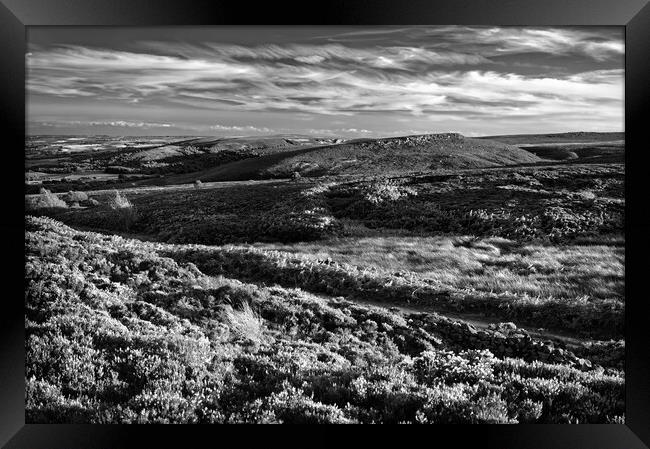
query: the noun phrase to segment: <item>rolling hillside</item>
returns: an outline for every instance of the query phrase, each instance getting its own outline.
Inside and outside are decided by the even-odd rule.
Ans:
[[[572,132],[556,134],[531,134],[500,136],[489,136],[480,138],[518,146],[546,160],[563,161],[578,159],[582,162],[591,162],[600,163],[615,162],[620,163],[624,162],[625,138],[624,133],[606,132],[602,133],[592,132]]]
[[[539,157],[525,150],[506,144],[489,140],[468,138],[456,133],[448,133],[377,139],[364,139],[337,144],[321,145],[274,153],[232,162],[193,173],[166,177],[165,182],[171,184],[191,182],[196,179],[204,181],[224,181],[289,177],[296,172],[302,176],[315,177],[320,176],[345,175],[399,174],[406,173],[425,172],[438,169],[480,168],[535,163],[542,161]]]
[[[568,132],[566,133],[534,134],[501,135],[480,137],[477,139],[483,139],[496,141],[514,145],[527,144],[548,144],[552,143],[557,144],[578,144],[588,142],[607,142],[625,140],[625,133],[621,132]]]

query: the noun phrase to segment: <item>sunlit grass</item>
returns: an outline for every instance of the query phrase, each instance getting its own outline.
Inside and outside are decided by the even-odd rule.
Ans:
[[[624,291],[624,247],[602,245],[593,246],[570,245],[558,246],[529,244],[521,245],[509,240],[497,238],[477,239],[458,237],[388,237],[338,238],[316,243],[274,244],[255,244],[257,248],[290,252],[315,260],[330,259],[334,261],[362,267],[372,267],[387,273],[410,272],[419,278],[433,281],[453,290],[472,290],[483,292],[518,294],[531,297],[576,298],[584,296],[602,299],[609,298],[622,298]]]

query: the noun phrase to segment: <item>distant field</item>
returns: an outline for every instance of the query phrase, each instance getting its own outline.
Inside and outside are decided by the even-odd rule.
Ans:
[[[52,191],[63,192],[70,190],[96,190],[111,186],[115,188],[123,188],[135,185],[169,185],[196,181],[220,181],[249,180],[276,177],[263,173],[265,168],[282,159],[301,152],[305,149],[340,143],[342,139],[295,135],[242,138],[187,137],[149,137],[137,138],[98,136],[33,136],[26,141],[26,177],[29,181],[26,186],[28,193],[36,193],[42,184]]]
[[[480,138],[502,142],[517,146],[530,152],[545,160],[567,161],[578,160],[582,163],[624,163],[625,149],[624,133],[584,133],[538,134],[503,136],[489,136]]]
[[[296,175],[309,176],[367,175],[392,173],[399,174],[445,169],[476,168],[539,162],[539,158],[530,152],[496,142],[466,138],[457,134],[436,134],[383,139],[366,139],[344,142],[340,139],[290,136],[218,139],[213,138],[153,139],[146,145],[146,139],[133,140],[102,138],[95,143],[90,138],[74,137],[58,140],[33,138],[29,141],[26,166],[31,183],[29,193],[35,193],[38,188],[35,184],[44,183],[53,191],[101,189],[100,182],[108,181],[121,189],[130,185],[166,185],[190,183],[198,179],[204,182],[285,178]],[[69,151],[63,143],[70,140],[76,142],[70,145],[92,145],[92,150]],[[96,172],[119,175],[119,179],[87,176]],[[46,173],[47,177],[35,173]]]
[[[521,147],[543,159],[560,160],[574,160],[579,159],[582,163],[591,162],[601,163],[608,162],[623,163],[625,157],[623,141],[612,141],[610,142],[580,143],[553,143],[521,145]]]
[[[621,132],[570,132],[568,133],[544,134],[501,135],[480,137],[477,139],[485,139],[498,141],[514,145],[525,144],[534,144],[557,143],[562,144],[591,142],[589,143],[619,141],[624,141],[625,137],[625,133]]]

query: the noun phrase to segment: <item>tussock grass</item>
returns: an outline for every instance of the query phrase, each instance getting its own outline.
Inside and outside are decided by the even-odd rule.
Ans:
[[[31,201],[27,202],[26,207],[27,210],[38,211],[44,211],[56,209],[67,209],[68,207],[67,203],[62,199],[55,194],[44,188],[40,188],[40,194]]]
[[[112,196],[109,200],[108,205],[111,209],[115,210],[122,209],[128,209],[133,208],[133,205],[126,196],[123,196],[119,191],[115,190]]]
[[[137,212],[132,202],[127,197],[122,195],[117,189],[109,199],[107,205],[113,212],[114,222],[118,229],[128,231],[136,220],[137,220],[138,216]]]
[[[313,261],[328,259],[353,266],[370,267],[388,275],[398,272],[409,272],[417,279],[435,282],[442,289],[464,290],[469,291],[507,293],[530,297],[571,299],[585,296],[602,299],[611,298],[622,298],[624,291],[624,247],[604,245],[561,245],[520,244],[512,240],[497,238],[476,239],[469,237],[440,237],[362,236],[353,238],[338,238],[320,242],[285,244],[258,243],[253,246],[260,249],[292,253]]]
[[[314,292],[377,301],[413,303],[437,307],[441,310],[478,312],[523,324],[563,330],[585,335],[620,336],[623,330],[624,304],[622,296],[617,295],[616,286],[623,281],[614,277],[613,286],[594,281],[591,292],[605,291],[602,296],[577,294],[579,282],[567,277],[565,286],[553,286],[557,282],[551,278],[548,282],[540,281],[539,290],[556,288],[563,296],[514,293],[516,289],[537,292],[535,288],[526,285],[526,273],[503,275],[496,285],[504,290],[495,290],[488,275],[475,288],[467,285],[455,286],[455,279],[449,272],[447,278],[438,273],[435,278],[422,276],[407,270],[392,272],[376,268],[373,264],[353,265],[338,261],[324,252],[317,256],[239,246],[211,247],[185,245],[166,248],[165,254],[179,261],[194,263],[203,271],[211,275],[233,276],[247,281],[277,283],[286,287],[297,287]],[[472,271],[467,271],[462,275],[468,280],[472,278]]]
[[[239,310],[231,308],[227,309],[225,317],[225,321],[229,326],[232,333],[238,338],[250,340],[255,343],[259,343],[263,336],[263,322],[260,315],[254,310],[248,302],[244,302]]]

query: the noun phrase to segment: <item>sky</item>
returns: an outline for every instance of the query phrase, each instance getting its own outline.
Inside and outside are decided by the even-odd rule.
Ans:
[[[624,36],[622,27],[478,27],[457,26],[379,27],[359,26],[337,27],[232,27],[28,27],[27,78],[27,134],[187,135],[228,136],[291,134],[346,137],[376,137],[446,132],[457,132],[467,136],[580,131],[624,131]]]

